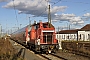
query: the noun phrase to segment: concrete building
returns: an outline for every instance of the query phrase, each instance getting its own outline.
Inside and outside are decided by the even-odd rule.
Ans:
[[[87,24],[87,25],[83,27],[77,32],[78,34],[78,41],[90,41],[90,24]]]
[[[60,48],[61,50],[61,41],[66,41],[64,40],[73,41],[90,41],[90,24],[88,24],[86,25],[80,29],[70,30],[62,30],[58,32],[57,31],[56,37],[58,41]]]

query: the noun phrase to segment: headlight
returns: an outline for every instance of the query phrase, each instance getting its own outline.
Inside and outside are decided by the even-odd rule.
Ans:
[[[37,40],[37,45],[40,45],[40,39]]]

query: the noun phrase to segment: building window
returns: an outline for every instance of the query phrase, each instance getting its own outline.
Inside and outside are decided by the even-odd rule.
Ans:
[[[65,40],[65,36],[64,34],[64,38]]]
[[[67,39],[69,39],[69,35],[68,34]]]
[[[85,36],[86,35],[82,34],[83,37],[82,38],[83,42],[85,40]]]
[[[64,35],[62,35],[62,39],[64,39]]]
[[[88,34],[88,40],[90,40],[90,34]]]
[[[57,34],[57,38],[58,40],[58,36]]]
[[[62,38],[63,40],[63,36],[62,34]]]
[[[70,39],[74,38],[73,37],[73,35],[70,35]]]
[[[71,39],[73,39],[73,35],[71,35]]]
[[[74,36],[74,40],[76,38],[75,34]]]
[[[80,33],[79,40],[81,39],[81,35]]]
[[[64,39],[64,35],[62,35],[62,39]]]

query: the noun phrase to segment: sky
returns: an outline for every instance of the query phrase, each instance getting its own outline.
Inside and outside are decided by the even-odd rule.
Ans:
[[[0,26],[2,26],[3,33],[4,32],[5,32],[9,30],[10,32],[10,30],[14,30],[14,31],[18,29],[19,26],[19,29],[24,27],[25,26],[29,24],[29,22],[30,20],[32,24],[35,21],[39,22],[39,20],[42,20],[42,22],[47,22],[48,20],[48,5],[50,5],[51,18],[52,24],[55,26],[56,30],[59,26],[60,30],[67,29],[68,29],[70,25],[70,29],[76,29],[80,28],[79,29],[86,25],[86,24],[90,24],[90,0],[0,0]]]

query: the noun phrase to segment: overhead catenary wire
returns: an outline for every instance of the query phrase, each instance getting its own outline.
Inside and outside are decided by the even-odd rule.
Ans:
[[[34,7],[36,7],[40,6],[38,5],[41,4],[43,0],[42,0],[38,3],[39,4]],[[33,11],[32,11],[32,12],[36,13]]]
[[[16,11],[14,3],[14,0],[13,1],[13,3],[16,16],[17,23],[18,23]],[[36,8],[41,4],[43,0],[41,0],[38,5],[35,6]],[[31,16],[27,16],[29,17],[26,16],[26,19],[29,18],[31,18]],[[33,11],[32,9],[32,13],[35,13],[34,9]],[[35,20],[35,19],[32,15],[33,19],[31,20]],[[25,25],[29,24],[27,23],[25,24],[23,25]],[[41,13],[38,15],[39,16]]]
[[[16,10],[14,2],[14,0],[11,1],[13,1],[13,5],[15,12],[16,19],[17,23],[17,27],[19,23],[18,24],[18,20]],[[19,29],[19,28],[18,27],[18,29]]]
[[[45,11],[46,13],[46,11],[48,7],[46,6],[44,11],[37,15],[39,16],[43,14]],[[48,2],[46,0],[44,1]]]
[[[40,4],[41,4],[43,0],[42,0],[38,3],[39,4],[34,7],[38,7],[39,5]]]
[[[44,10],[39,14],[36,16],[40,16],[47,11],[48,7],[47,5]],[[39,6],[42,2],[44,0],[41,0],[37,6],[35,6],[35,7]],[[45,0],[45,1],[46,1],[47,0]],[[34,11],[34,13],[35,13],[35,12]]]
[[[88,8],[76,14],[80,14],[86,12],[87,11],[90,10],[90,8]],[[87,2],[73,2],[73,3],[79,3],[79,4],[90,4],[90,3]],[[89,17],[87,17],[85,18],[85,16],[81,16],[81,18],[84,21],[83,19],[90,19]],[[64,2],[72,2],[72,1],[64,1]],[[83,18],[84,17],[84,18]]]
[[[81,4],[90,4],[89,2],[78,2],[68,1],[64,1],[62,0],[62,2],[69,2]],[[89,10],[90,10],[90,8],[86,9],[79,13],[77,14],[80,14]]]
[[[90,8],[86,9],[78,13],[79,14],[80,14],[89,10],[90,10]]]
[[[75,3],[86,4],[90,4],[90,3],[89,3],[85,2],[87,3],[83,2],[75,2],[71,1],[67,0],[69,1],[64,1],[62,0],[62,2],[70,2]]]
[[[86,2],[79,2],[67,1],[59,0],[56,2],[50,2],[53,3],[52,6],[60,2],[60,1],[63,2],[69,2],[82,4],[90,4],[90,3]],[[77,14],[80,14],[89,10],[90,10],[90,8],[86,9],[79,13]],[[83,16],[82,15],[82,17],[83,17]]]
[[[58,3],[62,1],[61,0],[57,0],[59,1],[53,3],[52,6],[53,6]]]
[[[44,10],[39,14],[36,16],[41,16],[43,14],[48,10],[48,6],[50,1],[49,0],[45,0],[47,4],[48,5],[44,8],[46,9]],[[56,1],[58,2],[53,2],[55,3],[50,6],[53,6],[61,1],[61,0]],[[41,0],[38,5],[34,6],[36,7],[39,6],[42,2],[44,0]],[[34,11],[34,13],[35,13],[35,12]],[[48,13],[47,12],[47,14],[48,14]],[[34,17],[34,19],[35,19],[35,18]]]
[[[39,14],[38,16],[40,16],[46,11],[47,11],[48,8],[49,10],[48,5],[51,6],[49,4],[49,0],[48,1],[44,0],[47,2],[47,5],[44,11]],[[62,0],[59,0],[52,5],[52,6],[56,4]],[[42,2],[41,0],[40,3]],[[37,4],[37,6],[38,6],[38,5]]]
[[[45,11],[46,13],[46,11],[48,8],[49,1],[44,0],[47,2],[47,5],[44,11],[40,13],[38,16],[42,15]],[[52,5],[50,6],[52,6],[60,2],[62,0],[59,0]]]

